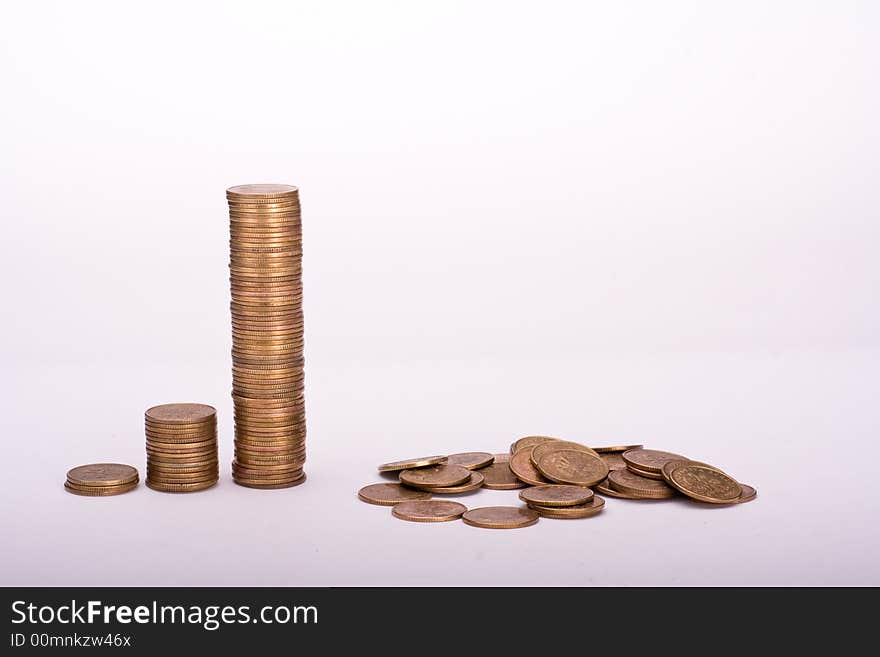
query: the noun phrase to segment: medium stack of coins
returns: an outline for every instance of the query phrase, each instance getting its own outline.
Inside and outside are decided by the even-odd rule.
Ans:
[[[217,483],[219,474],[216,412],[213,407],[201,404],[183,403],[155,406],[145,411],[145,422],[147,465],[146,486],[158,491],[180,493],[201,491],[211,487]]]
[[[286,185],[243,185],[227,189],[230,218],[230,261],[233,380],[233,396],[235,415],[235,456],[232,466],[233,478],[239,485],[264,489],[286,488],[304,482],[305,442],[306,431],[305,420],[302,292],[302,240],[300,206],[297,188]]]

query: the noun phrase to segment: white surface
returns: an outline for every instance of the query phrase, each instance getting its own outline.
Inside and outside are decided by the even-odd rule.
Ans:
[[[868,3],[707,5],[703,3],[532,4],[500,3],[282,3],[264,7],[252,2],[197,9],[175,3],[136,11],[116,3],[22,3],[6,11],[0,26],[2,218],[3,343],[0,584],[879,584],[876,469],[878,446],[880,184],[877,7]],[[439,451],[504,450],[516,437],[539,432],[592,443],[636,441],[716,463],[760,490],[757,502],[729,509],[610,500],[602,516],[505,532],[401,522],[355,498],[380,461]],[[309,483],[285,492],[238,489],[228,478],[231,432],[225,188],[234,183],[284,181],[301,186],[305,229]],[[63,493],[64,471],[83,462],[117,459],[143,467],[142,411],[151,404],[189,399],[219,408],[225,477],[217,490],[187,497],[143,490],[113,499],[83,499]],[[484,491],[463,499],[468,506],[513,502],[517,493]]]

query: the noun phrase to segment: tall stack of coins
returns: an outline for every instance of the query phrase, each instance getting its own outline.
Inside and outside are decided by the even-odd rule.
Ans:
[[[304,482],[305,441],[306,431],[305,420],[302,292],[302,240],[300,206],[297,188],[289,185],[242,185],[227,189],[230,218],[230,262],[233,378],[233,396],[235,415],[235,456],[232,466],[233,478],[239,485],[264,489],[285,488]]]
[[[146,485],[156,491],[183,493],[204,490],[216,484],[219,476],[216,412],[212,406],[190,403],[156,405],[145,412],[145,422],[147,465]]]

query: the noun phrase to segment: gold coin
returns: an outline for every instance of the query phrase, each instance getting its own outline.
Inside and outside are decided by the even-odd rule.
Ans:
[[[461,517],[466,524],[477,527],[496,529],[509,529],[525,527],[537,523],[539,516],[537,512],[526,507],[500,506],[489,506],[469,510]]]
[[[379,472],[391,472],[423,467],[444,463],[448,460],[446,456],[430,456],[385,463],[377,467]]]
[[[716,468],[693,462],[680,463],[671,470],[667,480],[668,484],[688,497],[704,502],[716,504],[728,504],[736,501],[742,494],[742,487],[736,480]]]
[[[114,463],[97,463],[77,466],[67,472],[67,481],[76,486],[95,487],[102,487],[129,484],[138,480],[138,470],[129,465]]]
[[[91,496],[95,497],[120,495],[135,489],[138,485],[139,481],[134,482],[122,485],[91,487],[78,487],[73,485],[69,482],[65,482],[64,486],[67,492],[82,496]]]
[[[531,461],[536,466],[541,458],[545,455],[555,451],[568,450],[582,451],[592,455],[598,457],[597,453],[586,445],[574,442],[557,440],[559,441],[550,441],[533,446],[531,453]]]
[[[233,478],[234,483],[241,486],[257,489],[264,489],[268,490],[275,489],[291,488],[300,485],[306,481],[306,475],[303,473],[297,478],[274,483],[270,481],[262,481],[251,479]]]
[[[146,420],[162,425],[199,424],[212,422],[216,421],[216,410],[212,407],[207,405],[194,403],[172,403],[151,407],[145,413]]]
[[[663,465],[666,461],[673,460],[687,460],[686,457],[673,453],[657,450],[639,448],[622,453],[622,457],[627,464],[640,470],[660,474]]]
[[[290,402],[265,400],[257,400],[236,395],[233,395],[233,400],[237,405],[249,409],[259,409],[260,414],[272,415],[274,411],[284,411],[295,406],[295,401]],[[281,413],[275,412],[276,415]]]
[[[207,471],[200,473],[170,474],[152,472],[148,474],[146,481],[149,483],[160,484],[195,484],[204,483],[210,481],[216,481],[218,478],[218,472]]]
[[[527,447],[532,447],[545,442],[557,441],[560,439],[546,436],[526,436],[515,441],[511,446],[511,455]]]
[[[305,436],[293,437],[283,440],[280,439],[269,442],[266,437],[237,435],[234,441],[234,446],[243,453],[249,454],[256,457],[261,456],[265,457],[274,456],[296,455],[304,452],[305,448]]]
[[[496,454],[495,462],[491,465],[479,470],[484,478],[483,488],[490,490],[511,490],[523,488],[528,485],[516,477],[510,467],[510,463],[506,461],[499,461]]]
[[[470,470],[482,468],[492,464],[494,460],[493,454],[485,452],[467,452],[449,455],[447,459],[447,464],[452,465],[459,465]]]
[[[200,454],[209,455],[217,452],[217,445],[215,440],[206,445],[192,448],[187,447],[178,449],[173,449],[158,445],[158,446],[148,441],[146,445],[146,449],[147,453],[161,456],[182,457],[196,455]]]
[[[305,422],[305,414],[303,410],[280,414],[259,413],[258,411],[251,410],[246,413],[241,412],[236,415],[235,431],[244,434],[253,434],[257,436],[262,433],[281,433],[283,438],[291,438],[299,434],[304,434],[306,429]]]
[[[607,479],[602,482],[594,486],[595,491],[604,495],[622,499],[639,500],[645,499],[642,497],[618,491],[611,487]]]
[[[661,472],[660,474],[651,471],[645,470],[628,465],[627,464],[626,468],[633,473],[646,478],[658,480],[663,481],[664,477]]]
[[[385,506],[393,506],[403,502],[415,500],[429,500],[431,497],[431,493],[405,487],[400,484],[390,483],[377,483],[365,486],[358,492],[358,497],[363,501],[371,504]]]
[[[217,452],[213,451],[197,454],[187,454],[179,455],[163,453],[147,450],[147,457],[148,463],[185,464],[190,464],[200,462],[212,458],[216,458]]]
[[[286,251],[288,252],[258,254],[240,253],[234,253],[230,254],[230,261],[235,262],[239,260],[246,261],[252,261],[261,265],[291,264],[299,267],[303,261],[301,255],[293,251]]]
[[[305,430],[296,426],[291,428],[279,431],[269,432],[270,431],[261,432],[250,430],[237,430],[235,437],[238,442],[244,446],[251,445],[255,447],[276,447],[301,442],[305,439]]]
[[[399,503],[392,508],[392,515],[400,519],[415,522],[444,522],[458,519],[467,511],[467,507],[459,503],[445,500],[412,500]]]
[[[460,484],[453,486],[436,487],[407,485],[415,488],[435,494],[455,494],[473,491],[481,487],[485,480],[482,474],[472,471],[468,480]]]
[[[565,507],[551,507],[534,505],[530,504],[528,507],[535,511],[542,517],[556,519],[575,519],[591,517],[597,515],[604,509],[605,503],[604,499],[598,496],[594,496],[589,502],[580,505]]]
[[[292,208],[280,208],[255,211],[251,209],[243,208],[229,208],[228,215],[230,219],[230,227],[246,222],[255,226],[270,226],[289,225],[294,226],[301,230],[302,214],[300,208],[290,207]]]
[[[645,478],[635,474],[628,470],[616,470],[609,473],[608,480],[610,487],[623,493],[643,499],[664,499],[676,496],[676,491],[664,482]]]
[[[185,473],[189,474],[203,472],[207,470],[219,471],[219,462],[216,460],[191,464],[191,467],[183,466],[172,466],[167,464],[154,462],[148,463],[148,471],[150,472],[174,474],[178,473],[182,474]]]
[[[597,447],[593,448],[595,452],[600,454],[613,453],[620,453],[631,450],[640,449],[644,446],[640,444],[636,444],[634,445],[611,446]]]
[[[627,468],[626,462],[623,460],[620,452],[600,452],[599,454],[602,459],[610,470],[625,469]]]
[[[558,483],[589,487],[602,481],[608,476],[609,471],[603,460],[596,455],[577,450],[567,450],[553,451],[543,455],[536,465],[538,470],[549,480]]]
[[[188,493],[206,490],[216,485],[217,479],[196,483],[169,483],[150,481],[145,482],[146,486],[156,491],[174,493]]]
[[[261,465],[257,466],[253,464],[243,463],[233,460],[232,463],[232,468],[241,471],[246,475],[249,471],[266,473],[267,472],[291,472],[302,468],[295,463],[281,463]]]
[[[528,484],[535,486],[552,483],[537,470],[531,460],[532,447],[526,447],[512,454],[509,461],[509,468],[517,478]]]
[[[469,480],[471,475],[470,471],[463,467],[455,465],[439,464],[401,471],[399,476],[401,483],[420,488],[431,487],[443,487],[456,486]]]
[[[150,429],[145,430],[145,437],[149,440],[161,443],[166,443],[170,445],[185,445],[194,442],[203,442],[210,439],[216,440],[216,428],[208,432],[178,434],[160,433]]]
[[[749,502],[755,499],[757,495],[756,489],[749,485],[741,483],[741,496],[733,503],[744,503]]]
[[[229,187],[226,191],[227,198],[231,201],[257,202],[257,200],[296,197],[298,196],[298,188],[294,186],[283,184],[246,184]]]
[[[276,455],[272,456],[262,455],[256,455],[238,450],[235,454],[235,459],[239,464],[253,468],[261,468],[265,466],[280,465],[284,464],[289,465],[297,465],[301,467],[305,461],[304,454]]]
[[[151,447],[158,450],[179,453],[189,451],[199,451],[213,449],[217,444],[217,439],[214,437],[208,439],[189,442],[179,442],[181,441],[170,442],[156,439],[148,436],[146,440],[146,444]]]
[[[593,491],[588,488],[568,485],[546,484],[525,489],[519,493],[519,498],[529,505],[536,505],[544,507],[567,507],[587,504],[593,497]]]
[[[259,210],[264,208],[269,209],[291,207],[299,207],[299,203],[298,199],[287,199],[276,202],[267,201],[263,202],[237,201],[229,201],[229,206],[238,209],[254,209]]]
[[[299,479],[302,469],[300,467],[284,471],[268,470],[262,470],[256,467],[246,470],[234,467],[232,471],[233,479],[237,481],[242,480],[252,482],[272,484],[287,483]]]

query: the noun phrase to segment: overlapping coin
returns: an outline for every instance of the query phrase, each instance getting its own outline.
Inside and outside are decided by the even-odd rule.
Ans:
[[[151,407],[145,413],[145,423],[147,466],[146,485],[155,491],[183,493],[204,490],[215,485],[219,476],[216,411],[210,405],[190,403],[175,403]]]
[[[298,189],[288,185],[242,185],[227,189],[230,223],[230,271],[235,452],[232,472],[235,483],[252,488],[277,489],[301,484],[304,480],[306,426],[305,422],[302,289],[302,233]]]

